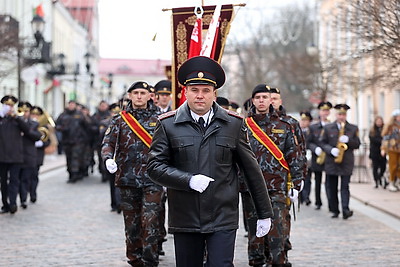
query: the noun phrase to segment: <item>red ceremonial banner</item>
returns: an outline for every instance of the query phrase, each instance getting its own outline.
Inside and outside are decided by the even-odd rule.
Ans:
[[[195,7],[184,7],[180,8],[172,8],[172,26],[173,46],[172,44],[173,51],[171,71],[172,91],[174,96],[173,101],[173,108],[176,108],[180,102],[182,88],[177,79],[177,70],[189,57],[189,50],[193,29],[197,19],[195,12],[194,14]],[[229,30],[233,15],[233,5],[222,5],[220,16],[220,20],[219,27],[216,34],[217,38],[214,44],[215,49],[211,58],[219,62],[221,61],[226,40]],[[203,30],[202,36],[205,36],[213,16],[216,5],[212,6],[204,6],[202,7],[204,11],[202,18]]]

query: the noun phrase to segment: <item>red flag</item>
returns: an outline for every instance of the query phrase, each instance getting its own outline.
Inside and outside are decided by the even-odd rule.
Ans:
[[[202,49],[202,20],[201,18],[197,18],[196,22],[193,29],[190,41],[188,56],[188,58],[193,58],[191,57],[199,56]],[[185,93],[185,87],[183,87],[181,91],[181,97],[179,102],[178,107],[183,104],[186,100]]]
[[[35,15],[39,15],[38,16],[43,18],[44,17],[44,13],[42,4],[41,4],[37,6],[35,10]]]

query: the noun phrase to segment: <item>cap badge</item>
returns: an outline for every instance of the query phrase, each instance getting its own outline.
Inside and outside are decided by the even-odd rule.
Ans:
[[[198,74],[198,78],[203,78],[204,77],[204,73],[203,72],[199,72]]]

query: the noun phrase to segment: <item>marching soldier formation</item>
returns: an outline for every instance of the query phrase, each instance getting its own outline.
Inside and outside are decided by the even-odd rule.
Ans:
[[[0,169],[2,204],[1,213],[16,213],[19,206],[26,210],[28,201],[34,203],[38,200],[39,169],[49,148],[57,146],[54,130],[62,134],[61,142],[67,161],[68,183],[73,184],[88,176],[97,160],[101,181],[109,183],[111,212],[123,213],[126,242],[126,255],[131,266],[159,266],[159,256],[165,255],[163,244],[166,240],[166,201],[169,205],[168,231],[174,235],[176,266],[233,266],[234,245],[238,219],[239,190],[242,198],[244,220],[248,239],[248,262],[250,266],[291,266],[288,253],[293,248],[290,239],[291,224],[296,212],[294,204],[297,201],[308,206],[313,203],[318,211],[325,205],[335,220],[340,214],[345,221],[354,215],[349,203],[350,193],[349,185],[354,166],[354,152],[360,145],[358,126],[347,122],[348,105],[344,103],[333,105],[325,100],[318,105],[318,118],[313,118],[308,110],[300,112],[300,121],[286,114],[280,89],[264,84],[257,84],[245,104],[243,117],[234,111],[241,110],[237,104],[217,95],[217,90],[225,81],[225,72],[215,60],[200,56],[189,59],[178,71],[178,80],[186,89],[186,102],[176,110],[172,110],[172,95],[171,80],[161,80],[153,86],[144,81],[136,81],[126,90],[127,98],[111,104],[101,101],[92,117],[87,108],[71,99],[54,124],[43,109],[9,95],[2,97],[0,111]],[[381,117],[376,118],[370,132],[371,148],[370,157],[373,162],[373,171],[376,189],[381,186],[392,191],[398,191],[400,111],[395,110],[390,122],[385,125]],[[389,155],[389,183],[383,177],[386,167],[386,155]],[[321,199],[321,184],[325,185],[326,201]],[[330,123],[331,109],[334,119]]]

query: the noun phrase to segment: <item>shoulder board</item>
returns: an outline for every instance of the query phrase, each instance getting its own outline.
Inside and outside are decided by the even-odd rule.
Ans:
[[[234,111],[229,110],[227,111],[229,115],[242,119],[244,118],[238,113]]]
[[[167,118],[170,117],[174,116],[176,112],[176,110],[172,110],[174,111],[171,111],[164,113],[159,116],[158,117],[159,120],[162,120]]]

